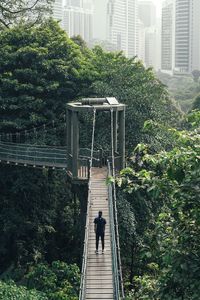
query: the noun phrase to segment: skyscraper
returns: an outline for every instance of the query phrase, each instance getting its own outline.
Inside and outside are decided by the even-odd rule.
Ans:
[[[156,8],[152,1],[140,1],[138,5],[138,14],[139,18],[143,23],[145,27],[149,27],[157,25],[156,24]]]
[[[137,38],[137,55],[139,59],[143,61],[144,65],[145,63],[145,28],[143,23],[139,18],[138,21],[138,28],[137,33],[138,31]]]
[[[94,5],[94,14],[93,23],[93,27],[94,33],[93,31],[94,37],[95,39],[104,40],[108,39],[107,38],[107,12],[108,0],[95,0],[93,1]]]
[[[175,25],[175,73],[186,74],[191,73],[195,69],[200,69],[200,0],[176,0]]]
[[[65,6],[81,7],[82,7],[82,1],[84,0],[65,0]]]
[[[137,39],[137,0],[108,0],[108,11],[107,20],[108,31],[107,29],[108,36],[108,40],[117,47],[118,50],[122,50],[126,56],[131,57],[135,56],[137,47],[136,43]]]
[[[162,12],[162,18],[161,49],[161,67],[162,71],[172,74],[174,67],[174,58],[175,52],[174,54],[175,40],[175,4],[174,0],[167,0],[163,3]]]
[[[82,8],[84,7],[75,6],[67,5],[69,6],[65,6],[64,10],[63,19],[63,27],[70,37],[74,36],[79,35],[87,42],[89,42],[92,38],[92,33],[93,23],[92,25],[93,14],[92,10],[86,9]],[[78,4],[77,0],[75,4]]]
[[[60,21],[61,26],[62,26],[63,14],[63,7],[62,0],[55,0],[55,2],[53,4],[53,9],[52,7],[53,13],[53,18],[59,21]]]
[[[155,70],[158,70],[160,67],[160,25],[159,21],[156,16],[156,7],[152,1],[143,1],[145,0],[138,2],[138,16],[140,21],[143,25],[145,32],[145,39],[141,39],[140,33],[138,39],[140,43],[144,42],[143,48],[145,51],[144,60],[144,64],[148,67],[154,67]],[[140,55],[138,51],[138,56]],[[141,24],[140,27],[141,29]]]
[[[157,68],[157,56],[156,47],[155,47],[157,43],[157,30],[155,26],[151,26],[151,27],[146,28],[145,33],[145,63],[146,67],[154,67],[156,70]]]

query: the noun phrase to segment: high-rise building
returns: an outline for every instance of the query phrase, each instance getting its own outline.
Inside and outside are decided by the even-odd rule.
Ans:
[[[156,70],[157,68],[157,55],[156,46],[155,48],[157,41],[157,31],[155,26],[153,26],[145,29],[145,63],[146,67],[154,67]]]
[[[82,6],[84,9],[88,9],[93,10],[94,9],[93,6],[94,8],[94,3],[93,2],[95,1],[91,0],[82,0]]]
[[[151,27],[156,25],[156,8],[152,1],[140,1],[138,4],[138,14],[139,18],[143,23],[145,27]]]
[[[105,41],[107,38],[107,12],[108,0],[93,0],[94,10],[93,9],[94,14],[93,21],[93,32],[94,38],[100,40]]]
[[[82,7],[83,2],[82,4],[83,0],[65,0],[64,6],[65,5],[66,6],[81,7]]]
[[[163,4],[162,10],[162,14],[161,45],[161,70],[170,74],[172,74],[174,68],[175,48],[175,4],[174,0],[166,0]]]
[[[62,0],[55,0],[55,3],[54,1],[52,9],[53,13],[53,18],[59,21],[60,21],[61,26],[62,26],[63,14],[63,5]]]
[[[144,1],[139,1],[138,6],[139,29],[138,36],[138,41],[140,44],[140,49],[144,49],[144,59],[143,61],[146,67],[152,67],[156,70],[160,69],[160,34],[160,23],[156,15],[156,7],[152,1],[148,1],[142,0]],[[137,54],[140,59],[141,54],[138,47],[138,51]],[[144,37],[142,31],[141,33],[142,27],[143,23]]]
[[[92,38],[92,22],[93,14],[91,10],[87,10],[80,7],[77,7],[69,6],[64,8],[63,27],[70,37],[74,36],[79,35],[87,42],[89,42]]]
[[[143,61],[144,65],[145,63],[145,28],[143,23],[139,18],[138,21],[138,27],[137,34],[138,32],[137,37],[137,55],[139,59]]]
[[[184,74],[190,73],[195,69],[200,69],[200,0],[176,0],[175,21],[175,70],[174,68],[175,73]]]
[[[117,47],[118,50],[122,50],[126,56],[131,57],[135,56],[137,51],[137,47],[136,43],[137,39],[137,0],[108,0],[108,13],[107,17],[108,35],[108,40]]]

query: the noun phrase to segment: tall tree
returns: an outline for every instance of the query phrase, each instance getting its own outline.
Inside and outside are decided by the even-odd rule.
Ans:
[[[19,23],[25,22],[30,24],[34,24],[39,22],[43,19],[45,15],[48,15],[51,11],[51,7],[54,0],[2,0],[4,1],[0,1],[0,29],[4,28],[5,27],[7,28],[15,24],[15,25]]]

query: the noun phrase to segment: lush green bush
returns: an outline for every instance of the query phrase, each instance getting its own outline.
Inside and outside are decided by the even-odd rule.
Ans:
[[[51,266],[44,264],[40,264],[32,268],[31,269],[26,277],[27,279],[27,286],[32,289],[33,288],[37,289],[37,290],[45,292],[48,296],[48,300],[73,300],[78,299],[78,295],[80,282],[80,275],[79,268],[75,265],[67,265],[66,263],[58,261],[54,261]]]
[[[131,293],[133,299],[172,299],[170,300],[188,299],[197,300],[200,296],[200,289],[199,285],[200,275],[200,248],[199,244],[200,228],[199,218],[200,214],[199,202],[200,186],[200,141],[198,130],[200,119],[198,112],[188,115],[188,120],[192,121],[192,128],[188,131],[178,131],[174,129],[169,130],[174,137],[175,143],[173,149],[169,151],[163,151],[153,155],[148,152],[148,147],[141,145],[138,147],[130,162],[130,166],[121,172],[121,176],[118,183],[122,188],[124,192],[123,196],[128,201],[135,220],[134,225],[134,230],[136,238],[132,239],[132,251],[128,256],[133,256],[133,262],[130,279],[131,283],[130,287],[135,287]],[[125,230],[122,226],[121,230]],[[124,262],[126,264],[127,257]]]
[[[197,96],[194,101],[193,105],[193,109],[197,109],[200,110],[200,94],[198,95]]]
[[[0,281],[0,300],[48,300],[48,298],[44,293],[36,291],[37,290],[28,290],[26,287],[22,286],[17,286],[14,282],[10,281],[11,282],[6,282]]]

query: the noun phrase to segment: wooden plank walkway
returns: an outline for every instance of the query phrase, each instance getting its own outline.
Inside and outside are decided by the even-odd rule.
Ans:
[[[89,229],[88,252],[88,256],[86,268],[86,299],[94,300],[101,299],[114,299],[113,288],[112,261],[110,233],[109,215],[108,194],[108,189],[106,185],[106,180],[107,172],[106,168],[92,168],[91,191],[91,197],[90,218]],[[101,252],[101,241],[99,241],[99,254],[95,254],[95,242],[94,223],[94,219],[98,214],[98,210],[102,210],[103,216],[107,221],[105,233],[105,252],[103,255]]]

